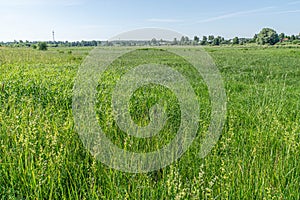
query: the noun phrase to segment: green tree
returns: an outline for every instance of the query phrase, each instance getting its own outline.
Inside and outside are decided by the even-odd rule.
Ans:
[[[240,38],[237,37],[233,38],[232,44],[239,44],[239,39]]]
[[[255,43],[258,37],[258,35],[256,33],[251,41],[253,43]]]
[[[45,42],[39,42],[38,44],[38,48],[39,50],[43,50],[44,51],[48,49],[47,43]]]
[[[180,40],[180,45],[184,45],[185,43],[185,37],[183,35]]]
[[[213,35],[209,35],[208,40],[209,43],[211,44],[213,41],[214,40],[214,36]]]
[[[173,42],[172,43],[173,45],[177,45],[178,43],[177,38],[174,38]]]
[[[186,37],[182,36],[180,41],[180,45],[189,45],[190,43],[190,39],[186,36],[184,36]]]
[[[202,45],[206,45],[208,40],[207,36],[203,36],[202,40],[200,44]]]
[[[154,37],[151,41],[151,45],[157,45],[158,43],[157,39],[155,38]]]
[[[194,36],[194,41],[197,45],[198,44],[200,39],[198,38],[200,37]]]
[[[185,45],[189,45],[190,44],[190,40],[186,35],[185,40]]]
[[[256,42],[261,45],[268,44],[273,45],[277,43],[278,41],[279,43],[279,37],[275,30],[268,28],[263,28],[259,34],[258,33],[258,37],[256,41]]]
[[[219,36],[221,44],[222,43],[225,41],[224,37]]]
[[[212,44],[217,46],[220,45],[221,40],[220,37],[216,37],[215,39],[214,37]]]
[[[285,34],[284,33],[280,33],[279,36],[279,40],[281,41],[285,38]]]
[[[297,40],[296,39],[295,35],[291,35],[291,41]]]

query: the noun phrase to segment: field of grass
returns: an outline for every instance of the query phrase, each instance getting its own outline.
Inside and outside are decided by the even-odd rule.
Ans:
[[[142,125],[149,123],[148,109],[160,99],[166,103],[169,119],[166,125],[159,135],[151,140],[143,140],[128,136],[118,129],[114,123],[110,105],[110,95],[113,87],[122,74],[132,66],[152,62],[168,65],[179,71],[188,78],[199,99],[201,117],[198,135],[192,146],[178,161],[163,169],[155,172],[135,174],[121,172],[110,168],[97,161],[84,147],[76,131],[72,111],[72,91],[77,72],[81,63],[92,48],[50,48],[47,52],[23,48],[0,48],[0,199],[300,199],[300,48],[224,47],[206,47],[207,51],[213,58],[224,79],[227,96],[227,119],[220,139],[209,155],[204,158],[198,157],[198,145],[210,122],[210,102],[207,88],[201,77],[195,76],[194,69],[183,60],[165,51],[146,49],[135,51],[115,61],[99,79],[96,108],[100,125],[111,140],[121,148],[132,151],[141,152],[156,150],[169,142],[175,135],[179,122],[178,103],[172,92],[165,88],[155,85],[138,89],[131,100],[131,114],[136,123]],[[190,51],[194,51],[195,47],[185,47]]]

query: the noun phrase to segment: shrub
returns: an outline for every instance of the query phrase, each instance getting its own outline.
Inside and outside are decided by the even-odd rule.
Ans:
[[[48,49],[47,43],[45,42],[39,42],[38,45],[38,49],[44,51]]]

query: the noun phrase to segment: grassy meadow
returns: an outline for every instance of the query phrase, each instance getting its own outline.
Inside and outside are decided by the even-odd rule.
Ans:
[[[51,48],[47,51],[40,51],[27,48],[16,48],[0,47],[0,199],[300,199],[300,48],[289,47],[233,47],[205,47],[206,51],[211,55],[223,78],[227,95],[227,117],[220,140],[207,157],[203,158],[198,157],[199,144],[210,122],[210,102],[207,87],[200,76],[195,76],[195,70],[184,60],[165,51],[144,48],[117,59],[99,79],[96,109],[100,125],[111,140],[118,146],[129,151],[144,152],[156,150],[167,144],[175,135],[180,123],[180,115],[178,102],[170,90],[156,85],[141,88],[135,92],[130,102],[132,117],[137,124],[142,125],[149,123],[149,108],[162,99],[165,103],[169,118],[159,135],[150,140],[130,137],[116,127],[111,109],[111,93],[120,76],[133,66],[150,62],[168,65],[177,70],[189,80],[199,100],[201,117],[197,137],[190,149],[176,162],[165,168],[155,172],[135,174],[121,172],[110,168],[95,159],[84,147],[76,131],[72,111],[72,91],[77,72],[81,64],[92,48]],[[188,52],[201,47],[186,47]]]

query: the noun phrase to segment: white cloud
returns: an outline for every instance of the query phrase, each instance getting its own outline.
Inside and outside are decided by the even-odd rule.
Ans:
[[[271,13],[274,14],[286,14],[295,13],[299,13],[300,11],[300,10],[286,10],[288,11],[283,11]]]
[[[216,21],[229,18],[233,18],[234,17],[246,15],[258,13],[274,8],[275,7],[266,7],[264,8],[251,10],[243,11],[236,12],[230,13],[223,15],[218,16],[205,19],[199,21],[196,23],[204,23],[209,22]]]

